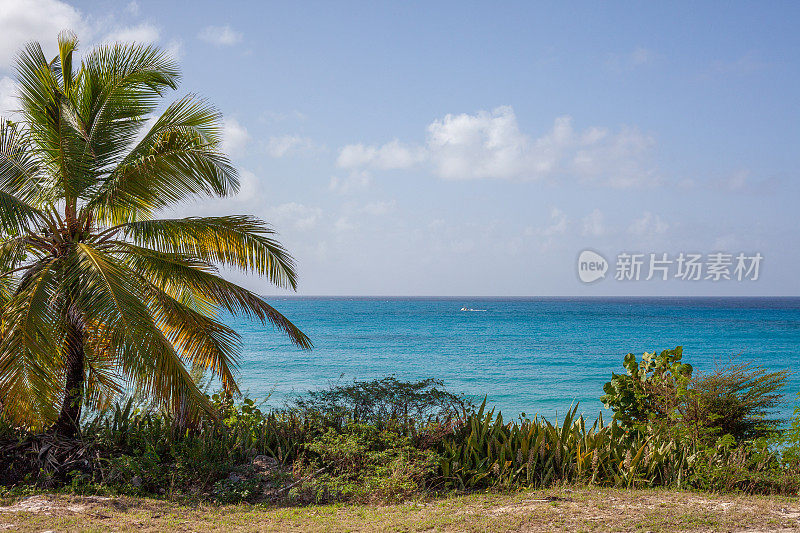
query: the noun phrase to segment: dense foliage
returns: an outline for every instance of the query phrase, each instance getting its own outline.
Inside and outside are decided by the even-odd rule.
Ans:
[[[235,403],[229,394],[213,395],[209,398],[220,419],[209,419],[190,429],[183,428],[170,412],[137,408],[132,401],[85,419],[81,440],[71,441],[46,435],[33,435],[4,426],[0,461],[0,482],[11,494],[60,485],[70,491],[151,494],[169,497],[211,499],[222,502],[277,500],[304,502],[337,501],[389,501],[441,492],[549,486],[558,483],[591,483],[605,486],[694,488],[706,490],[797,495],[800,485],[800,408],[787,431],[738,439],[714,426],[714,420],[698,418],[688,425],[676,419],[665,425],[648,418],[631,427],[614,418],[608,423],[601,417],[589,425],[574,407],[562,420],[550,421],[539,417],[508,422],[484,405],[465,408],[456,418],[428,416],[418,419],[397,414],[424,412],[443,398],[464,401],[430,382],[403,382],[393,378],[332,388],[298,399],[294,407],[264,412],[251,399]],[[374,390],[377,396],[364,404],[384,406],[382,399],[403,397],[410,405],[387,410],[379,421],[343,416],[339,402],[312,405],[322,399],[350,398],[354,391],[360,396]],[[698,434],[694,426],[704,420],[712,425]]]
[[[631,352],[624,357],[624,364],[627,374],[612,374],[612,380],[605,384],[601,400],[614,414],[614,419],[629,429],[646,429],[649,434],[653,427],[670,428],[691,436],[694,441],[702,440],[705,435],[729,435],[737,441],[752,440],[775,433],[787,421],[770,417],[770,413],[783,399],[781,392],[789,375],[788,371],[769,372],[763,368],[730,360],[727,364],[717,365],[711,373],[695,373],[691,365],[682,363],[682,346],[675,349],[643,354],[641,364]]]
[[[328,420],[339,424],[350,423],[375,425],[379,428],[388,423],[398,423],[409,430],[433,423],[445,424],[462,415],[471,404],[464,397],[449,392],[443,388],[443,382],[431,378],[415,382],[405,382],[397,380],[393,375],[380,380],[366,381],[355,381],[351,384],[334,386],[330,388],[317,391],[312,391],[294,401],[292,408],[307,416],[320,416]]]

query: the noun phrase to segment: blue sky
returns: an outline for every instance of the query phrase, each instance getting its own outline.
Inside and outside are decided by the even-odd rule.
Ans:
[[[242,173],[243,189],[238,197],[179,206],[173,214],[254,213],[271,222],[299,262],[301,294],[366,295],[800,295],[799,253],[800,69],[799,5],[795,3],[642,3],[288,2],[81,2],[0,0],[0,113],[13,108],[10,57],[25,39],[49,41],[65,26],[77,31],[85,46],[116,39],[159,43],[179,59],[185,76],[179,93],[198,92],[217,105],[226,118],[226,147]],[[614,260],[620,252],[763,254],[758,281],[614,281]],[[607,279],[583,285],[576,274],[577,255],[586,248],[600,252],[611,264]],[[281,294],[261,281],[230,275],[264,294]]]

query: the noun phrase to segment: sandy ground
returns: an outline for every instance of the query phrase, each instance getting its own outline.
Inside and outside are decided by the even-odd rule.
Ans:
[[[476,494],[389,505],[326,505],[294,507],[290,506],[256,505],[217,506],[208,504],[184,504],[166,501],[127,497],[114,498],[93,496],[38,495],[7,502],[0,509],[0,531],[40,532],[47,531],[195,531],[204,533],[222,531],[600,531],[800,531],[800,504],[796,498],[726,496],[659,490],[627,491],[589,487],[576,487],[522,492],[514,494]]]

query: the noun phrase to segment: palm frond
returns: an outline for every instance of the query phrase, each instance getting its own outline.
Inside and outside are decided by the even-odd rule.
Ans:
[[[91,151],[99,171],[111,171],[122,159],[135,141],[150,114],[154,111],[165,91],[176,88],[179,74],[176,64],[166,53],[153,46],[120,43],[98,47],[87,55],[78,71],[76,84],[79,89],[76,106],[87,127],[88,141],[87,149]]]
[[[102,252],[82,242],[76,249],[81,260],[70,277],[84,285],[81,301],[76,302],[84,312],[89,320],[107,325],[108,344],[106,349],[116,354],[122,373],[148,395],[169,406],[177,407],[183,398],[190,398],[194,403],[210,411],[210,407],[205,397],[196,386],[172,344],[157,326],[146,304],[146,293],[136,277],[126,268]]]
[[[63,370],[63,358],[59,357],[59,350],[52,347],[62,346],[63,330],[58,305],[54,305],[58,295],[56,262],[52,260],[36,264],[3,307],[0,346],[0,403],[6,415],[16,423],[40,429],[48,422],[55,420],[60,387],[53,385],[60,383]]]
[[[99,187],[87,205],[87,210],[96,210],[96,217],[111,224],[149,217],[153,211],[196,195],[215,196],[226,196],[237,191],[239,186],[237,174],[227,157],[218,150],[221,126],[220,114],[204,102],[188,95],[170,106],[158,119],[147,133],[108,177],[98,181]]]
[[[207,301],[226,310],[229,314],[259,319],[264,324],[269,323],[288,335],[292,342],[304,349],[310,349],[312,344],[309,338],[288,319],[257,295],[215,274],[207,263],[202,262],[180,253],[163,253],[122,242],[108,243],[116,247],[121,261],[129,265],[131,269],[167,293],[175,294],[186,288],[200,295]]]
[[[39,173],[39,168],[31,146],[31,141],[25,138],[24,131],[14,123],[0,117],[0,191],[16,196],[25,201],[37,204],[45,199],[46,181]]]
[[[117,229],[133,242],[139,245],[172,253],[184,254],[209,263],[214,263],[265,276],[275,285],[297,289],[297,279],[294,260],[280,243],[272,237],[276,233],[257,217],[239,215],[218,217],[191,217],[180,219],[164,219],[137,221],[121,225]]]

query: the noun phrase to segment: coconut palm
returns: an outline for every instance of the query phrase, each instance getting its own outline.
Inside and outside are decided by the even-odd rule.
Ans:
[[[191,405],[199,412],[209,404],[190,377],[190,370],[206,370],[216,377],[226,391],[237,393],[235,373],[240,337],[217,318],[219,312],[247,316],[275,326],[301,347],[310,348],[311,342],[298,328],[255,294],[221,277],[218,268],[236,269],[262,276],[280,287],[296,289],[294,261],[264,222],[251,216],[159,218],[164,209],[203,196],[229,196],[238,190],[237,172],[220,149],[221,117],[207,102],[190,95],[173,102],[158,117],[153,116],[167,90],[176,89],[179,73],[173,59],[155,47],[132,44],[102,45],[86,54],[76,69],[73,64],[78,39],[65,32],[58,38],[58,56],[48,62],[39,43],[30,43],[16,59],[20,121],[0,123],[0,398],[3,414],[19,426],[75,434],[82,406],[99,407],[125,392],[136,391],[169,408]]]

